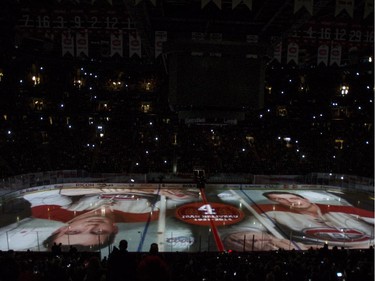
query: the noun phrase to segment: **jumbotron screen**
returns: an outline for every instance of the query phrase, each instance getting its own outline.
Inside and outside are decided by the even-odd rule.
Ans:
[[[263,107],[264,81],[264,68],[262,60],[258,58],[246,58],[246,56],[217,56],[211,55],[197,56],[182,52],[172,54],[168,57],[169,61],[169,101],[171,106],[177,109],[197,108],[202,109],[208,108],[225,109],[232,109],[236,110],[250,108],[257,109]]]

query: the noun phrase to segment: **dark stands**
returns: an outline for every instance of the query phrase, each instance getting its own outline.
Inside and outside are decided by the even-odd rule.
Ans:
[[[287,251],[283,250],[262,252],[250,252],[240,253],[234,252],[216,253],[212,252],[190,253],[163,253],[163,260],[169,268],[171,281],[232,280],[281,280],[285,281],[304,280],[316,281],[321,280],[374,281],[374,248],[359,250],[350,250],[334,248],[328,249],[324,247],[318,250],[298,251]],[[73,280],[78,281],[83,280],[89,269],[91,260],[101,258],[94,253],[84,253],[80,252],[76,254],[64,253],[58,256],[43,252],[16,252],[10,251],[0,253],[0,263],[3,281],[25,280],[20,277],[28,275],[37,280]],[[142,266],[142,258],[149,253],[129,253]],[[108,267],[106,259],[102,259],[101,264],[96,266],[106,273]]]

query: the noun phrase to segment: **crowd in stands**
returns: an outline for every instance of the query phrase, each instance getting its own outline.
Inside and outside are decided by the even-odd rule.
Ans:
[[[325,246],[321,248],[304,251],[288,251],[281,249],[276,251],[258,252],[200,252],[196,253],[178,252],[158,252],[157,248],[151,246],[149,252],[145,253],[128,252],[121,244],[124,240],[119,244],[119,248],[115,247],[109,256],[101,258],[98,252],[62,252],[58,254],[54,252],[15,252],[11,250],[0,253],[1,281],[27,281],[31,280],[46,281],[54,280],[89,281],[115,281],[119,280],[140,281],[203,281],[225,281],[246,280],[273,281],[314,281],[319,280],[332,281],[336,280],[357,281],[374,281],[374,249],[350,250],[334,247],[330,249]]]
[[[363,63],[351,68],[329,67],[302,69],[295,67],[269,66],[266,71],[266,86],[263,108],[245,110],[245,120],[238,120],[237,124],[190,124],[178,118],[178,113],[168,107],[167,75],[158,69],[153,72],[117,74],[123,71],[119,65],[103,70],[101,65],[91,65],[87,61],[81,69],[73,63],[65,63],[56,68],[53,63],[40,59],[36,65],[33,59],[4,66],[4,73],[12,72],[0,80],[0,178],[35,172],[68,169],[81,169],[91,172],[112,172],[135,173],[159,172],[168,173],[191,173],[194,166],[202,166],[210,173],[297,174],[316,172],[349,174],[368,177],[374,177],[373,156],[373,63]],[[340,95],[340,86],[343,82],[350,84],[350,91],[345,95]],[[31,72],[41,77],[40,84],[31,83]],[[120,80],[122,87],[117,88],[109,87],[107,82]],[[150,91],[142,86],[148,78],[153,83]],[[74,83],[80,77],[81,84]],[[33,61],[35,66],[30,70]]]

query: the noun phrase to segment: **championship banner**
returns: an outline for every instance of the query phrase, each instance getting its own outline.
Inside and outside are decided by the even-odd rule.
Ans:
[[[257,44],[259,40],[259,39],[258,35],[247,35],[246,38],[246,42],[252,44]],[[256,58],[259,56],[256,54],[246,54],[246,58]]]
[[[210,33],[209,35],[210,41],[221,42],[222,40],[222,33]]]
[[[222,40],[222,33],[210,33],[209,36],[209,40],[212,41],[217,42],[221,42]],[[210,56],[222,57],[222,53],[218,52],[210,52]]]
[[[141,39],[137,31],[134,32],[129,32],[129,57],[131,57],[134,55],[138,55],[140,58],[141,56]]]
[[[216,4],[219,9],[221,9],[221,0],[201,0],[201,8],[203,9],[208,3],[212,1],[212,2]]]
[[[374,0],[365,0],[364,10],[364,14],[363,18],[367,18],[368,16],[369,15],[374,12]]]
[[[205,39],[205,34],[202,32],[192,32],[192,41],[201,41]],[[203,52],[192,51],[191,55],[196,56],[203,56]]]
[[[333,44],[331,45],[330,60],[330,65],[338,64],[336,65],[340,66],[341,62],[341,56],[342,50],[341,45],[337,44]]]
[[[205,36],[204,33],[200,32],[192,32],[192,40],[195,41],[200,41],[204,40]]]
[[[317,63],[317,65],[324,64],[326,67],[328,64],[329,50],[329,46],[325,44],[318,46]]]
[[[76,32],[76,56],[78,57],[82,55],[88,56],[88,34],[87,30],[84,30]]]
[[[250,10],[252,10],[252,0],[232,0],[232,9],[236,8],[240,3],[242,3],[246,5],[249,9]]]
[[[62,56],[66,56],[64,55],[69,54],[73,56],[74,56],[74,44],[73,37],[70,31],[63,31],[62,34]]]
[[[161,53],[162,55],[163,49],[163,42],[166,42],[167,40],[167,32],[165,31],[155,31],[155,58],[157,58]]]
[[[336,16],[342,12],[345,9],[349,16],[353,18],[354,2],[354,0],[336,0],[335,15]]]
[[[301,8],[305,7],[305,9],[310,13],[308,14],[313,15],[313,0],[294,0],[294,13],[298,12]]]
[[[249,43],[255,43],[255,44],[259,42],[259,36],[257,35],[246,35],[246,42]]]
[[[299,48],[298,44],[294,42],[292,42],[288,44],[287,55],[287,64],[293,61],[296,64],[298,64],[298,60]]]
[[[123,57],[123,35],[121,30],[117,30],[119,31],[115,31],[111,32],[110,43],[110,55],[111,57],[117,54],[121,57]]]
[[[144,0],[135,0],[135,5],[137,5]],[[156,0],[150,0],[151,3],[155,6],[156,6]]]

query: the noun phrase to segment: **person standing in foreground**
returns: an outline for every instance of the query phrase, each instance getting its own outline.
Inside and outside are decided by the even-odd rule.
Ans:
[[[137,281],[167,281],[171,280],[171,275],[169,267],[164,258],[160,255],[157,243],[151,243],[149,253],[142,258],[139,263],[137,269]]]
[[[135,256],[128,252],[127,247],[128,249],[128,244],[127,240],[122,239],[119,243],[119,248],[115,247],[111,254],[109,255],[108,262],[108,272],[107,276],[109,281],[136,281],[136,270],[137,266]]]

